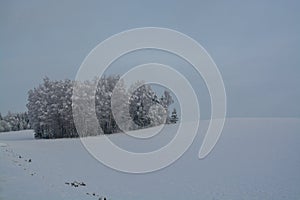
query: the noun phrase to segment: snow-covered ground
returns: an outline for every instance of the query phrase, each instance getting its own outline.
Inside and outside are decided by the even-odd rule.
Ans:
[[[79,139],[34,140],[32,130],[25,131],[4,133],[0,133],[0,199],[17,200],[22,199],[98,199],[103,196],[113,200],[183,199],[196,200],[240,200],[244,199],[273,200],[300,200],[300,119],[279,118],[275,119],[251,119],[227,119],[221,138],[210,155],[201,161],[197,157],[208,121],[201,121],[199,133],[190,149],[177,161],[167,168],[149,174],[131,174],[123,173],[110,169],[93,158],[85,149]],[[117,144],[130,150],[141,151],[153,150],[164,145],[176,132],[176,125],[168,125],[163,130],[161,134],[149,140],[135,140],[124,134],[116,134],[109,136]],[[71,182],[84,182],[85,186],[72,187]]]

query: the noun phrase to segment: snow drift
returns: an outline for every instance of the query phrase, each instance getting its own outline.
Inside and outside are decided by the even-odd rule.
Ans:
[[[102,197],[113,200],[156,199],[205,199],[234,200],[247,199],[272,200],[281,199],[295,200],[300,198],[300,155],[300,119],[285,118],[261,119],[248,119],[227,119],[221,138],[209,156],[200,161],[197,156],[208,124],[208,121],[201,121],[198,134],[192,146],[180,159],[167,168],[151,173],[138,175],[123,173],[110,169],[93,158],[84,148],[79,139],[34,140],[32,131],[24,131],[4,133],[0,133],[0,199],[98,199]],[[132,151],[142,152],[156,149],[164,145],[173,137],[176,130],[176,125],[167,125],[159,135],[153,137],[149,140],[138,140],[124,134],[114,134],[109,136],[111,140],[120,146]],[[71,183],[76,183],[78,187],[72,187]]]

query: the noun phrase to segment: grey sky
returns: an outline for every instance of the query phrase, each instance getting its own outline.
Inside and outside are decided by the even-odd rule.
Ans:
[[[171,28],[187,34],[202,44],[210,54],[220,69],[225,83],[228,100],[228,116],[233,117],[300,117],[300,55],[300,15],[299,11],[300,5],[299,1],[237,1],[157,1],[33,1],[0,1],[0,88],[1,92],[0,107],[0,112],[5,114],[8,110],[15,111],[24,111],[27,100],[27,91],[41,82],[43,76],[48,76],[53,79],[74,78],[81,63],[87,54],[100,42],[112,35],[125,30],[138,27],[153,26]]]

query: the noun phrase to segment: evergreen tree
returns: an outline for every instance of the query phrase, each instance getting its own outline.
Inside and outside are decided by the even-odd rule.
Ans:
[[[170,123],[177,123],[177,122],[179,119],[178,118],[176,109],[174,108],[171,115],[170,119]]]

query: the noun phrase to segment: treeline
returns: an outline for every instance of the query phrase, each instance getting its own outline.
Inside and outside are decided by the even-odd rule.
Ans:
[[[171,117],[169,111],[169,106],[174,102],[169,92],[165,91],[163,95],[158,97],[149,84],[148,86],[144,84],[135,90],[130,92],[130,96],[124,85],[119,84],[117,89],[118,99],[114,101],[114,107],[119,112],[113,113],[111,108],[112,104],[111,100],[113,91],[116,85],[119,80],[119,76],[102,77],[98,82],[96,80],[81,82],[77,82],[69,80],[63,80],[55,81],[51,80],[47,77],[43,79],[43,83],[28,92],[28,115],[32,129],[34,129],[36,138],[51,138],[74,137],[79,137],[74,122],[73,115],[80,114],[84,118],[75,118],[76,124],[80,124],[80,133],[86,136],[92,135],[117,133],[121,131],[114,118],[117,114],[119,119],[123,119],[130,117],[134,123],[127,125],[126,129],[131,130],[154,126],[164,123],[175,123],[178,119],[176,110],[172,112]],[[83,102],[95,100],[95,109],[98,122],[91,121],[93,112],[87,108]],[[73,96],[74,106],[74,111],[72,107],[72,97],[74,85],[80,91],[77,96]],[[126,103],[128,107],[130,116],[126,116],[123,108]],[[96,93],[94,93],[93,88],[96,88]],[[96,128],[99,123],[99,129]],[[135,88],[133,85],[131,88]]]
[[[30,129],[31,127],[29,122],[29,118],[27,112],[21,113],[14,113],[8,112],[8,114],[4,116],[3,117],[0,112],[0,133],[1,132],[16,131]]]

